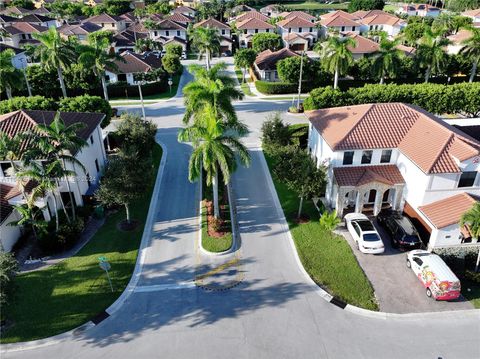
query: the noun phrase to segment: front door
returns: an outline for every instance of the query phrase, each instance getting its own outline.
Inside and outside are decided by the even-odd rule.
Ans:
[[[375,201],[376,193],[377,191],[373,189],[371,190],[370,191],[368,197],[368,201],[366,202],[370,203],[374,203]]]

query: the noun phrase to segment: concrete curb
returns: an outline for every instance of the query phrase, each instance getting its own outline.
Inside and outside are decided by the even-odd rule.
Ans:
[[[346,303],[334,297],[316,284],[306,271],[302,264],[282,208],[262,149],[259,147],[249,149],[260,149],[261,153],[260,158],[262,167],[267,175],[267,182],[271,193],[275,203],[277,214],[279,215],[281,222],[280,224],[287,234],[289,241],[295,260],[300,271],[305,278],[308,284],[314,288],[316,293],[325,300],[349,312],[359,315],[367,317],[386,320],[391,318],[400,319],[425,319],[439,317],[443,318],[448,317],[454,319],[461,317],[471,316],[476,317],[480,320],[480,309],[476,309],[459,311],[451,311],[416,313],[400,314],[396,313],[378,312],[365,309]]]
[[[113,304],[106,309],[103,318],[95,323],[91,320],[82,325],[67,332],[47,338],[31,341],[0,345],[0,353],[14,352],[34,349],[47,346],[54,345],[69,339],[76,339],[81,334],[97,325],[102,321],[117,312],[134,291],[140,277],[145,259],[147,246],[151,237],[151,233],[154,216],[154,210],[158,202],[158,195],[163,176],[164,169],[167,157],[167,147],[156,137],[156,141],[162,148],[162,157],[157,174],[153,192],[145,225],[136,262],[134,271],[126,288]]]

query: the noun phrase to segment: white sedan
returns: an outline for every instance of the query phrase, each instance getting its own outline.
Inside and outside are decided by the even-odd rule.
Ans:
[[[385,251],[384,245],[378,233],[368,217],[363,214],[357,213],[350,213],[345,216],[346,225],[349,232],[352,236],[358,248],[362,253],[373,254],[379,254]]]

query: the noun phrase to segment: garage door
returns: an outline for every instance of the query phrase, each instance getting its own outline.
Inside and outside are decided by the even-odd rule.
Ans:
[[[291,50],[293,51],[297,51],[299,52],[304,50],[305,45],[303,44],[292,44],[290,47]]]

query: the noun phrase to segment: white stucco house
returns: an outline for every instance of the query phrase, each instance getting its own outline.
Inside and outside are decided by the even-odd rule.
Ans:
[[[411,4],[407,5],[402,5],[397,11],[398,14],[404,14],[409,16],[432,17],[436,17],[440,15],[441,9],[435,6],[428,4]]]
[[[472,240],[467,228],[460,228],[458,224],[461,214],[470,209],[480,195],[480,142],[418,107],[401,103],[385,103],[350,106],[309,111],[306,115],[310,122],[308,148],[318,165],[326,165],[328,181],[324,201],[341,216],[349,212],[366,212],[376,216],[382,208],[390,208],[404,212],[429,235],[429,248],[461,244]]]
[[[136,85],[138,81],[135,81],[135,74],[145,73],[162,67],[161,58],[158,54],[151,53],[137,54],[129,51],[125,51],[119,56],[124,60],[115,60],[114,62],[117,68],[105,70],[105,74],[106,80],[110,83],[123,82],[127,82],[128,85]]]
[[[346,33],[344,32],[360,34],[362,25],[358,20],[358,17],[346,12],[341,10],[336,11],[332,12],[322,15],[320,21],[316,23],[320,28],[320,35],[325,38],[332,33]]]
[[[314,42],[318,39],[318,29],[313,22],[314,18],[312,20],[308,20],[304,17],[295,15],[296,16],[288,16],[283,19],[277,23],[277,30],[284,40],[288,42],[289,38],[294,34],[299,35],[304,38],[308,40],[309,46],[312,46]],[[297,50],[295,46],[293,46],[293,50],[297,51],[301,49],[302,45],[299,45]]]
[[[279,61],[290,57],[299,56],[298,54],[287,48],[283,48],[279,50],[274,52],[268,49],[258,54],[254,63],[253,66],[256,75],[259,80],[273,82],[280,81],[277,70],[277,64]]]
[[[201,27],[205,27],[212,28],[216,29],[220,37],[220,54],[225,53],[227,54],[232,52],[233,42],[231,36],[231,30],[228,25],[213,18],[208,18],[197,23],[193,26],[194,28]]]
[[[258,33],[274,33],[276,27],[267,22],[259,19],[253,18],[248,18],[236,23],[236,28],[240,31],[239,36],[239,46],[243,48],[248,48],[252,47],[252,40],[254,35]]]
[[[461,14],[463,16],[465,16],[471,18],[473,22],[473,26],[476,27],[480,27],[480,7],[479,9],[475,9],[466,11]]]
[[[111,15],[105,13],[87,18],[84,22],[89,22],[101,26],[105,30],[109,30],[115,32],[120,32],[125,30],[127,25],[126,24],[126,19],[119,16]]]
[[[86,125],[76,134],[86,142],[86,146],[76,153],[72,154],[85,167],[85,171],[72,164],[67,163],[67,169],[75,171],[77,175],[68,178],[68,180],[75,204],[82,207],[87,196],[91,196],[97,187],[101,172],[106,162],[106,154],[100,125],[105,116],[104,114],[94,113],[61,112],[60,116],[67,126],[76,123],[82,123]],[[25,202],[23,195],[18,187],[9,161],[0,160],[0,203],[2,211],[0,217],[0,239],[4,250],[9,251],[18,239],[21,233],[21,229],[7,225],[14,220],[19,218],[12,205],[21,204]],[[22,132],[34,130],[39,123],[51,124],[56,114],[54,111],[21,110],[0,115],[0,130],[10,136],[14,136]],[[55,215],[54,196],[57,196],[57,204],[61,205],[58,196],[49,191],[43,198],[39,198],[36,203],[39,208],[43,208],[42,212],[45,220],[50,221]],[[68,190],[67,181],[61,179],[58,190],[66,206],[71,206]],[[29,192],[34,185],[30,180],[25,187],[25,191]],[[21,147],[28,147],[28,141]]]

